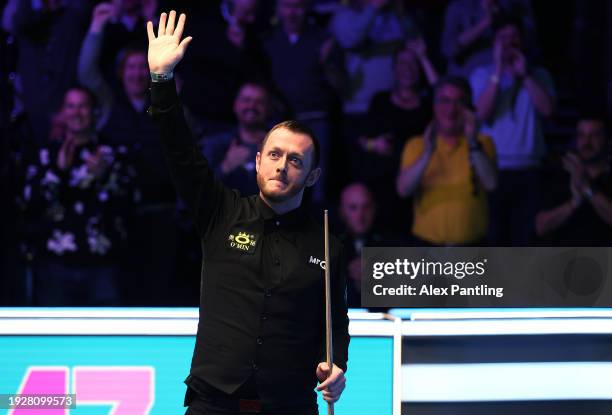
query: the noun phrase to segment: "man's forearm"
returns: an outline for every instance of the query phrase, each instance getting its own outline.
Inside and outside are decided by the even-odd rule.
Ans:
[[[554,100],[548,93],[540,84],[538,81],[529,75],[525,77],[523,82],[533,103],[537,110],[541,115],[545,117],[549,117],[553,114],[554,108]]]
[[[482,150],[473,151],[469,154],[473,163],[476,174],[486,191],[493,191],[497,186],[497,169],[495,165]]]
[[[535,225],[537,236],[543,236],[559,228],[567,222],[577,207],[576,203],[570,200],[552,209],[538,213],[535,220]]]
[[[590,201],[596,212],[603,221],[610,226],[612,226],[612,202],[606,195],[601,192],[597,192],[592,195]]]
[[[459,35],[457,42],[457,53],[469,47],[480,38],[490,25],[491,24],[491,20],[489,16],[485,16],[484,18],[480,20],[477,24],[467,29]]]
[[[411,166],[401,170],[397,178],[396,187],[397,192],[400,197],[408,197],[415,191],[419,184],[429,161],[430,156],[424,151],[420,158]]]
[[[431,61],[427,55],[426,55],[419,59],[429,85],[435,85],[439,79],[439,75],[436,69]]]
[[[499,76],[496,72],[495,74],[492,74],[485,89],[482,93],[478,99],[476,103],[476,108],[479,120],[487,121],[491,118],[493,114],[495,109],[498,92]]]
[[[101,109],[103,114],[109,114],[114,100],[113,92],[110,86],[106,82],[103,77],[99,67],[99,58],[101,53],[103,38],[101,33],[93,33],[89,32],[84,39],[81,48],[78,61],[77,72],[79,83],[87,87],[92,90],[98,100],[98,104]]]
[[[151,107],[149,112],[158,128],[162,144],[174,184],[178,194],[188,207],[191,212],[198,229],[201,235],[206,231],[213,214],[222,200],[221,185],[215,181],[213,170],[197,146],[186,123],[182,107],[179,101],[174,80],[163,82],[153,82],[151,89]]]

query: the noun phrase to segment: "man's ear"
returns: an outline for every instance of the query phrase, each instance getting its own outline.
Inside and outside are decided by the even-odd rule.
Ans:
[[[255,162],[256,173],[260,172],[259,171],[260,162],[261,158],[261,153],[258,151],[256,154],[256,164]]]
[[[310,187],[314,185],[318,180],[322,172],[321,168],[319,167],[316,168],[310,172],[306,180],[306,187]]]

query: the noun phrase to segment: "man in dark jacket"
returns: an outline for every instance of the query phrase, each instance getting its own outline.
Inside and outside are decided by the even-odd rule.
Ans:
[[[335,365],[330,369],[325,362],[323,231],[308,215],[302,205],[304,189],[315,184],[321,173],[318,163],[318,143],[307,127],[291,121],[278,124],[268,133],[256,158],[257,181],[260,191],[258,195],[243,198],[214,179],[214,173],[190,136],[172,79],[173,69],[182,58],[192,37],[181,40],[185,19],[182,14],[175,28],[176,12],[162,13],[157,38],[153,32],[152,23],[148,23],[149,47],[149,64],[152,75],[151,113],[159,127],[163,145],[177,191],[191,211],[201,241],[203,257],[199,326],[190,374],[186,381],[188,388],[185,404],[189,406],[188,414],[238,414],[241,410],[262,411],[267,414],[317,414],[315,387],[318,378],[324,399],[329,402],[336,402],[344,389],[349,340],[344,281],[339,270],[340,243],[333,237],[329,257],[332,265],[332,306]]]

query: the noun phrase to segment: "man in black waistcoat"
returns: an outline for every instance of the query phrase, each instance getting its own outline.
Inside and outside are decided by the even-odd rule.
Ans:
[[[177,191],[191,211],[201,242],[203,257],[198,331],[185,400],[188,414],[237,414],[243,411],[296,415],[317,413],[315,387],[318,380],[326,402],[337,402],[344,388],[349,339],[344,277],[339,271],[340,242],[332,237],[330,243],[334,363],[332,370],[325,364],[324,267],[323,229],[306,213],[302,200],[305,188],[313,186],[321,173],[318,163],[318,144],[312,132],[300,123],[289,121],[277,125],[268,133],[256,158],[257,181],[260,192],[257,196],[244,197],[215,180],[213,171],[194,143],[184,119],[182,107],[177,97],[172,74],[192,38],[181,39],[186,15],[181,15],[175,27],[176,12],[161,15],[157,37],[153,31],[152,23],[148,22],[149,49],[148,56],[152,79],[150,112],[160,131],[163,146]]]

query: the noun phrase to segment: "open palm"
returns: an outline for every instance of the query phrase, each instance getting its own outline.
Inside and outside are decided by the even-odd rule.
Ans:
[[[153,29],[153,25],[150,20],[147,24],[147,30],[149,43],[148,54],[148,59],[150,71],[154,73],[171,73],[175,67],[183,57],[187,47],[192,39],[190,36],[185,38],[181,41],[186,18],[186,14],[181,14],[175,28],[176,13],[173,9],[169,14],[162,13],[160,19],[157,37],[156,38]]]

